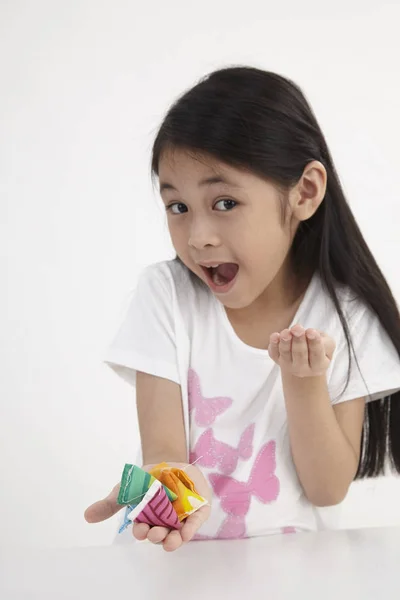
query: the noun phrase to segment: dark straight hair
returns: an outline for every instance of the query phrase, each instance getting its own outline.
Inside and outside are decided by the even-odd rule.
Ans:
[[[300,277],[318,270],[322,283],[333,301],[344,331],[348,348],[349,368],[344,392],[349,383],[353,345],[350,332],[335,289],[338,283],[349,287],[376,315],[400,355],[400,321],[398,307],[387,282],[361,233],[346,199],[324,136],[311,107],[301,89],[292,81],[275,73],[248,66],[233,66],[213,71],[178,98],[168,111],[159,129],[152,150],[151,175],[158,177],[159,162],[163,151],[176,148],[209,156],[237,168],[247,170],[276,184],[278,188],[286,192],[299,181],[305,167],[312,160],[320,160],[327,172],[327,187],[324,200],[312,217],[298,226],[291,249],[291,256]],[[400,391],[381,399],[368,402],[365,414],[360,457],[356,479],[376,476],[385,473],[386,458],[394,470],[400,473]]]

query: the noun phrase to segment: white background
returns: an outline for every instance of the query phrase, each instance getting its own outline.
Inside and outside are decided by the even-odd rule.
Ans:
[[[309,98],[325,134],[354,213],[398,300],[400,296],[398,271],[399,241],[399,182],[400,94],[398,73],[400,12],[398,2],[337,1],[331,9],[321,2],[215,2],[103,0],[43,1],[2,0],[0,6],[0,332],[0,474],[0,544],[54,547],[109,544],[114,536],[116,521],[90,526],[83,521],[84,507],[104,495],[119,479],[124,463],[135,459],[137,442],[133,391],[102,363],[104,351],[114,333],[139,271],[147,264],[173,256],[159,195],[152,187],[149,168],[151,143],[166,111],[175,98],[211,70],[232,64],[247,64],[279,72],[296,80]],[[400,480],[386,479],[354,486],[344,504],[342,526],[400,524]]]

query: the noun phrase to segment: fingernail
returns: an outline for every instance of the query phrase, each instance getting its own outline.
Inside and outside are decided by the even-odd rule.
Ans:
[[[307,332],[307,334],[306,334],[309,339],[315,339],[316,335],[314,331],[310,331],[312,332]]]
[[[297,337],[301,337],[304,333],[304,329],[294,329],[293,331],[292,329],[292,334],[296,336]]]

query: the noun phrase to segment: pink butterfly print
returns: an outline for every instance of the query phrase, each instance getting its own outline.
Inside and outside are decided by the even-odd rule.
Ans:
[[[243,517],[234,517],[228,515],[228,516],[223,523],[214,537],[198,533],[193,536],[192,541],[214,540],[217,539],[235,539],[249,537],[247,536],[245,520]]]
[[[196,424],[201,427],[207,427],[213,424],[217,416],[226,411],[231,405],[233,401],[230,397],[222,397],[206,398],[202,396],[199,377],[193,369],[189,369],[188,376],[188,388],[189,410],[190,415],[194,410],[196,411],[195,420]]]
[[[228,515],[224,522],[218,531],[215,539],[234,539],[243,538],[247,537],[245,518],[242,516],[234,516]]]
[[[217,539],[214,537],[198,533],[196,533],[193,537],[191,541],[201,541]]]
[[[209,479],[213,488],[214,492],[220,499],[222,509],[229,515],[235,517],[243,517],[247,514],[250,507],[251,498],[253,495],[264,504],[277,500],[280,486],[278,478],[274,474],[276,466],[275,453],[276,444],[273,440],[263,446],[257,456],[250,476],[248,482],[240,482],[231,477],[214,473],[209,475]]]
[[[200,437],[190,455],[190,462],[209,468],[219,467],[220,472],[226,475],[230,475],[236,468],[239,458],[246,460],[251,457],[253,450],[252,446],[255,428],[255,424],[251,424],[246,429],[242,435],[239,444],[237,448],[231,446],[215,439],[211,428],[207,429]]]
[[[292,526],[284,526],[286,527],[282,527],[281,530],[282,534],[291,534],[296,533],[296,528]]]

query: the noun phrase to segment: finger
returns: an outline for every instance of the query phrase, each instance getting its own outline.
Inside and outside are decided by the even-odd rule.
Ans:
[[[319,331],[312,329],[308,329],[306,333],[308,344],[308,353],[309,365],[311,369],[316,370],[320,369],[324,367],[325,359],[325,351]]]
[[[186,542],[190,541],[198,530],[208,518],[210,514],[211,508],[210,506],[204,506],[198,510],[187,518],[181,530],[181,536],[183,541]]]
[[[95,523],[103,521],[111,517],[123,508],[123,505],[119,505],[117,502],[118,492],[120,485],[121,484],[117,484],[106,498],[96,502],[87,508],[84,514],[85,520],[90,523]]]
[[[133,526],[132,531],[133,535],[136,539],[140,541],[144,541],[147,537],[150,529],[150,525],[143,523],[134,523]]]
[[[280,337],[279,333],[274,332],[276,333],[271,334],[269,343],[268,350],[270,357],[276,362],[280,361],[279,360],[279,345]]]
[[[330,359],[332,359],[332,357],[336,348],[336,344],[335,340],[326,334],[321,335],[321,332],[320,332],[322,343],[324,347],[325,351],[325,355]]]
[[[333,355],[336,348],[336,342],[331,336],[325,332],[317,329],[316,331],[320,334],[323,346],[325,347],[325,354],[328,359],[331,360]]]
[[[300,369],[309,366],[308,346],[307,341],[305,334],[305,330],[301,325],[297,325],[291,329],[293,335],[292,344],[292,359],[293,365],[296,369]]]
[[[281,332],[280,336],[279,351],[280,359],[284,362],[288,364],[292,364],[292,354],[291,350],[292,342],[292,335],[289,329],[285,329]]]
[[[170,552],[177,550],[182,544],[183,542],[180,532],[177,530],[172,530],[165,539],[163,543],[163,547],[165,551]]]
[[[161,542],[163,542],[170,532],[170,529],[164,527],[156,526],[151,528],[150,529],[148,533],[147,538],[150,542],[157,544]]]

